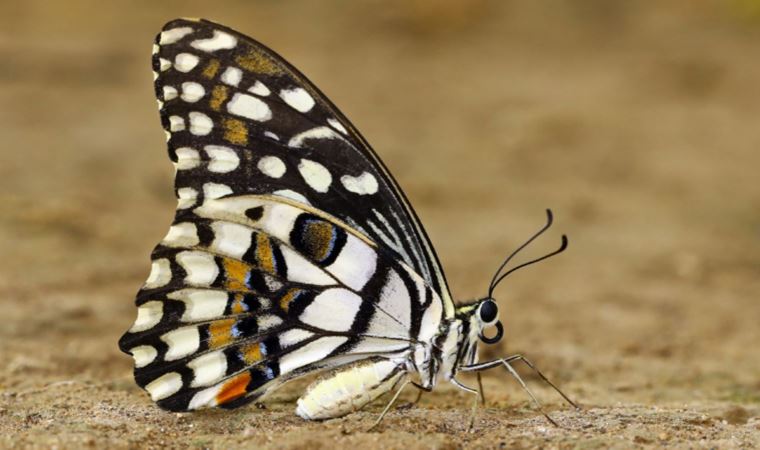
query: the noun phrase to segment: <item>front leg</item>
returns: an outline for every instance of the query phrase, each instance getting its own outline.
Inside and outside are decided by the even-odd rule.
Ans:
[[[452,384],[465,391],[472,394],[476,394],[469,419],[467,431],[469,432],[473,428],[479,400],[483,398],[482,391],[478,389],[474,389],[467,386],[463,384],[454,378],[451,378],[450,380]],[[480,385],[480,386],[482,390],[482,385]]]
[[[544,410],[541,404],[529,389],[522,379],[510,364],[510,362],[517,361],[522,361],[538,374],[542,379],[553,388],[569,403],[577,409],[581,409],[555,385],[528,360],[519,354],[504,358],[498,359],[486,362],[464,366],[460,366],[458,370],[464,372],[478,372],[500,366],[505,367],[510,374],[520,383],[521,387],[525,390],[536,406],[549,422],[556,426],[560,427]]]

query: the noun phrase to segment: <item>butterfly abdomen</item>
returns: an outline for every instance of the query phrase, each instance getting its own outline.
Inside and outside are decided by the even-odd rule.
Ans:
[[[360,409],[394,387],[404,374],[403,368],[396,363],[389,360],[382,360],[369,363],[355,365],[335,373],[331,376],[314,382],[309,388],[304,396],[299,399],[296,413],[301,417],[308,420],[319,420],[340,417]]]

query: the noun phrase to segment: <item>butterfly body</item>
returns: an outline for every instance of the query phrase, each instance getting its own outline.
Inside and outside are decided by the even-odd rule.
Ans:
[[[302,397],[298,399],[296,413],[301,417],[308,420],[319,420],[339,417],[358,410],[374,400],[381,395],[393,389],[405,374],[403,365],[391,359],[382,359],[349,367],[336,373],[331,376],[313,383]]]
[[[177,212],[169,232],[153,252],[150,276],[137,296],[137,319],[118,344],[135,359],[135,379],[163,409],[183,411],[212,407],[234,408],[260,398],[294,378],[335,369],[334,375],[316,382],[299,401],[297,412],[304,418],[338,417],[361,407],[403,382],[412,381],[421,389],[430,390],[440,381],[450,381],[465,389],[454,377],[477,364],[477,345],[485,328],[498,325],[495,302],[489,297],[458,307],[453,303],[438,258],[413,209],[382,162],[348,120],[304,76],[275,53],[246,36],[207,20],[178,19],[167,24],[157,38],[153,58],[156,94],[171,158],[176,168]]]

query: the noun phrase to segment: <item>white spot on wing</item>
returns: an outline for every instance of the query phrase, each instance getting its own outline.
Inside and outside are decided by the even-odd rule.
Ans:
[[[138,306],[137,317],[133,325],[129,331],[132,333],[143,331],[150,329],[159,323],[159,322],[163,316],[163,303],[160,301],[150,301]]]
[[[185,170],[192,169],[196,167],[200,164],[200,157],[198,151],[192,148],[188,147],[182,147],[175,150],[177,158],[176,166],[178,170]]]
[[[227,360],[223,352],[218,351],[206,354],[194,359],[186,365],[193,370],[194,376],[191,383],[191,387],[207,386],[220,380],[225,375],[227,368]]]
[[[378,190],[378,184],[376,178],[371,174],[367,172],[363,172],[360,176],[356,177],[345,175],[341,177],[341,182],[348,191],[361,195],[368,195],[375,194]]]
[[[269,121],[272,117],[272,112],[266,103],[255,97],[246,94],[236,93],[228,103],[227,108],[230,113],[257,121],[262,122]]]
[[[142,346],[135,347],[129,350],[133,357],[135,362],[135,367],[138,368],[144,367],[154,361],[157,355],[157,350],[153,347],[149,345],[144,345]]]
[[[167,70],[172,66],[170,61],[163,58],[159,58],[159,70],[163,72]]]
[[[298,169],[304,180],[310,187],[318,192],[324,193],[327,192],[332,181],[332,177],[327,169],[319,163],[306,159],[302,159],[299,164]]]
[[[202,85],[196,82],[184,82],[182,85],[182,93],[181,98],[185,101],[191,103],[197,102],[199,100],[205,95],[205,90]]]
[[[208,286],[215,280],[219,273],[219,269],[214,259],[213,255],[207,253],[194,251],[186,251],[179,253],[176,257],[177,261],[186,272],[185,283],[193,285],[203,285]]]
[[[305,196],[294,191],[287,189],[279,190],[272,193],[274,195],[286,198],[302,203],[306,205],[310,205],[310,203]]]
[[[261,82],[257,80],[254,84],[254,85],[249,88],[248,91],[260,96],[266,96],[270,95],[271,91]]]
[[[221,384],[200,391],[194,395],[188,406],[188,409],[193,410],[208,407],[212,407],[217,405],[216,398],[221,389]]]
[[[229,85],[236,87],[238,86],[242,78],[242,70],[236,67],[228,67],[222,75],[221,77],[221,81]]]
[[[159,44],[164,45],[174,44],[179,40],[193,31],[191,27],[179,27],[168,30],[163,31],[160,33]]]
[[[346,289],[340,288],[332,288],[324,291],[314,298],[299,317],[299,320],[304,323],[328,331],[344,332],[349,331],[363,300],[358,295]]]
[[[194,189],[190,187],[186,187],[177,189],[178,201],[177,209],[185,209],[190,207],[194,205],[197,199],[198,192]]]
[[[180,390],[182,386],[182,380],[180,374],[176,372],[171,372],[160,377],[145,386],[146,391],[150,394],[153,401],[157,401],[170,396]]]
[[[211,160],[208,166],[208,171],[219,173],[225,173],[233,171],[238,167],[240,160],[236,152],[231,148],[223,146],[209,145],[203,147]]]
[[[285,374],[311,363],[322,360],[334,350],[348,340],[348,337],[338,336],[331,336],[318,339],[300,348],[281,357],[279,361],[280,370],[281,374]]]
[[[178,91],[177,93],[177,89],[171,86],[163,86],[163,96],[165,101],[171,100],[177,97]]]
[[[279,342],[281,348],[285,348],[298,343],[313,336],[313,333],[302,329],[291,329],[284,332],[279,335]]]
[[[226,306],[228,298],[226,292],[222,291],[199,289],[184,289],[170,293],[167,297],[173,300],[177,300],[185,303],[185,308],[181,320],[187,322],[203,320],[207,320],[223,316]]]
[[[283,283],[279,281],[275,278],[265,273],[264,277],[265,283],[270,291],[277,291],[283,287]]]
[[[269,315],[264,315],[257,317],[257,326],[260,332],[264,332],[283,323],[282,319],[275,315],[267,314]]]
[[[266,137],[268,137],[274,140],[279,141],[279,136],[274,133],[270,131],[266,131],[262,134]]]
[[[176,70],[186,73],[190,71],[197,66],[199,60],[198,56],[188,53],[179,53],[175,58],[174,66]]]
[[[169,117],[170,126],[169,127],[171,132],[174,132],[181,131],[185,130],[185,122],[183,118],[179,116],[174,115]]]
[[[206,115],[200,112],[189,112],[190,126],[190,132],[195,135],[204,136],[209,134],[213,128],[213,123],[211,119]]]
[[[169,347],[165,356],[165,361],[172,361],[184,357],[197,351],[200,344],[200,335],[197,326],[189,326],[171,331],[161,336],[161,340],[165,342]]]
[[[275,178],[279,178],[283,176],[286,171],[286,167],[282,160],[275,156],[265,156],[260,159],[256,167],[264,174],[270,177]]]
[[[151,289],[166,285],[170,281],[172,276],[170,268],[170,264],[169,260],[165,258],[163,258],[152,261],[151,271],[144,285],[145,288]]]
[[[184,222],[172,225],[162,242],[165,245],[171,247],[191,247],[197,245],[199,242],[196,225],[190,222]]]
[[[207,52],[211,52],[222,49],[231,49],[236,45],[237,39],[233,36],[225,32],[218,30],[214,30],[212,38],[196,40],[191,43],[191,47]]]
[[[246,252],[251,247],[252,232],[250,228],[242,225],[228,222],[213,222],[211,226],[215,237],[211,245],[211,249],[219,253],[235,258],[241,259]]]
[[[333,118],[328,118],[327,120],[328,124],[339,131],[345,135],[349,134],[348,133],[344,126],[337,120]]]
[[[300,112],[305,113],[312,109],[315,103],[314,99],[309,94],[306,90],[300,87],[295,87],[297,88],[281,90],[279,95],[288,105]]]
[[[203,189],[205,198],[210,199],[215,199],[220,198],[233,193],[232,189],[228,186],[224,184],[214,183],[209,182],[203,185]]]
[[[319,127],[313,128],[300,133],[294,136],[288,141],[288,147],[299,148],[303,147],[305,141],[309,139],[332,139],[340,137],[333,129],[327,126],[321,126]]]

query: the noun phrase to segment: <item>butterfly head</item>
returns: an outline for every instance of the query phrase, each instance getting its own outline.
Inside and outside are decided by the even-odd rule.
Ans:
[[[493,298],[488,297],[479,301],[473,315],[479,331],[478,336],[484,343],[493,344],[499,342],[503,335],[503,327],[501,323],[498,319],[498,307]],[[485,334],[485,329],[490,327],[495,326],[497,331],[496,335],[492,337],[487,337]]]
[[[471,339],[475,339],[475,336],[482,341],[489,344],[493,344],[499,342],[503,335],[503,327],[499,319],[498,307],[496,301],[490,297],[486,297],[462,306],[458,308],[458,317],[464,322],[468,322]],[[496,334],[492,337],[487,337],[485,333],[492,334],[489,328],[496,327]]]

